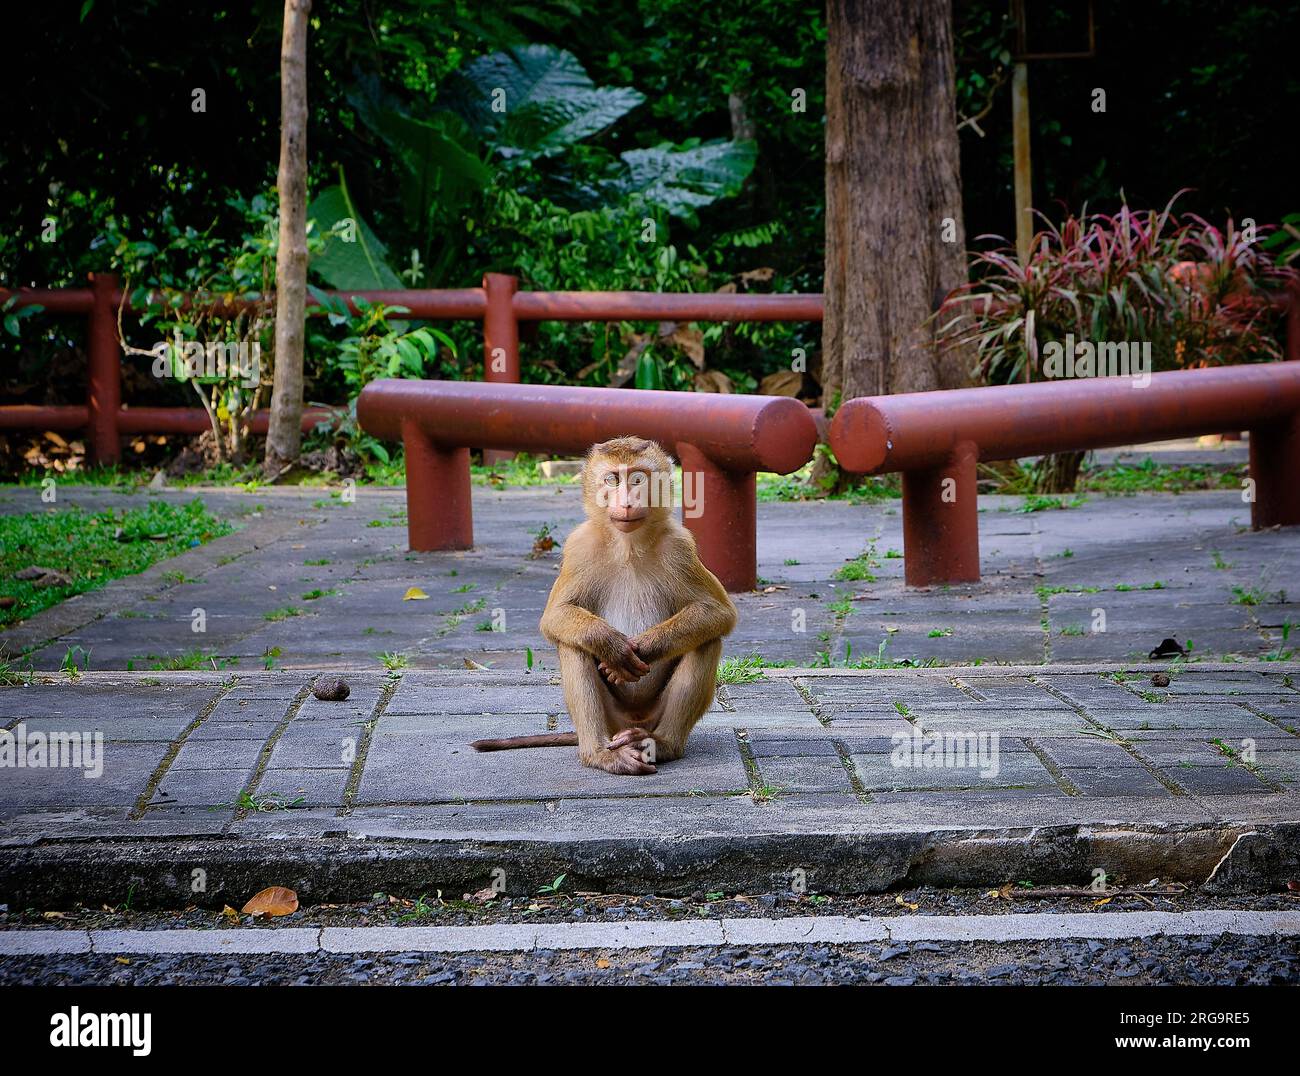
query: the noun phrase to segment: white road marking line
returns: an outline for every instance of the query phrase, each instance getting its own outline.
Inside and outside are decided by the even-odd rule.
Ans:
[[[1020,913],[1000,915],[970,915],[862,917],[818,916],[771,919],[741,918],[662,921],[511,924],[437,927],[300,927],[199,930],[73,930],[45,929],[0,931],[0,956],[124,953],[260,954],[425,952],[436,953],[594,949],[626,950],[651,948],[734,945],[847,944],[890,942],[993,942],[1215,936],[1225,933],[1248,936],[1300,936],[1300,911],[1209,910],[1190,912]]]

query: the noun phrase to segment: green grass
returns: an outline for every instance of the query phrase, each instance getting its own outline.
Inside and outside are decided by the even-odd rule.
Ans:
[[[263,614],[265,620],[275,622],[303,615],[303,611],[292,606],[287,606],[273,610]]]
[[[735,657],[727,658],[718,663],[717,682],[721,684],[742,684],[755,682],[764,678],[764,669],[769,664],[757,655],[750,655],[746,657]]]
[[[833,572],[833,578],[844,581],[856,581],[877,582],[876,575],[871,571],[872,563],[865,554],[845,563]]]
[[[1137,464],[1116,464],[1088,471],[1080,475],[1078,486],[1080,490],[1114,494],[1124,494],[1149,491],[1176,492],[1210,489],[1239,488],[1241,479],[1245,473],[1244,466],[1226,468],[1207,466],[1193,466],[1177,467],[1159,463],[1150,457]]]
[[[23,620],[76,594],[96,589],[114,579],[139,573],[152,565],[234,530],[231,525],[208,512],[200,499],[181,505],[155,500],[135,509],[89,512],[73,507],[0,517],[0,595],[17,599],[11,607],[0,610],[0,625]],[[72,581],[66,585],[42,587],[14,578],[15,572],[35,565],[65,573]]]

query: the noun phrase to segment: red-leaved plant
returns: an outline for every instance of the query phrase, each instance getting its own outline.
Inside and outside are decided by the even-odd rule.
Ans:
[[[979,236],[1001,245],[972,254],[972,282],[950,293],[936,315],[941,345],[972,345],[977,358],[973,375],[994,385],[1032,379],[1043,345],[1073,335],[1076,341],[1150,343],[1153,369],[1160,370],[1280,359],[1278,291],[1300,276],[1294,269],[1277,265],[1259,246],[1266,229],[1245,235],[1230,219],[1222,231],[1195,214],[1176,215],[1172,210],[1181,190],[1162,211],[1135,211],[1124,204],[1116,214],[1068,214],[1058,227],[1039,214],[1047,226],[1035,235],[1026,264],[997,236]]]

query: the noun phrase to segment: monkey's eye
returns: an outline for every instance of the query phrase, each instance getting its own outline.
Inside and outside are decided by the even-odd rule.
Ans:
[[[605,485],[611,487],[616,487],[618,484],[618,474],[611,472],[605,475],[603,480]]]
[[[629,487],[636,487],[644,486],[647,481],[647,475],[643,472],[632,472],[629,477]]]

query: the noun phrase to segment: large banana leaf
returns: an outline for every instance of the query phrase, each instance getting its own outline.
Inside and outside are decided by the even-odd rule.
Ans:
[[[387,263],[387,249],[360,215],[348,191],[344,174],[340,168],[340,183],[321,192],[308,207],[308,216],[327,237],[321,251],[312,258],[310,267],[334,288],[347,291],[394,290],[404,287],[400,279]],[[330,234],[343,220],[355,221],[355,241],[349,243],[342,235]]]
[[[460,116],[445,110],[424,119],[415,117],[405,110],[398,99],[386,91],[373,76],[361,76],[347,98],[360,120],[383,140],[398,161],[406,224],[423,236],[431,226],[431,217],[436,207],[446,214],[454,213],[491,181],[491,171],[473,151],[475,139]]]
[[[717,141],[684,148],[664,144],[654,148],[625,151],[620,157],[627,167],[627,175],[614,184],[623,194],[639,194],[649,202],[676,216],[689,216],[692,211],[720,199],[735,195],[752,170],[756,159],[756,148],[754,142]]]
[[[645,100],[642,94],[629,87],[596,87],[578,60],[569,52],[547,45],[526,45],[476,59],[451,79],[441,99],[466,119],[467,123],[504,157],[527,160],[559,153],[579,140],[604,130]]]

